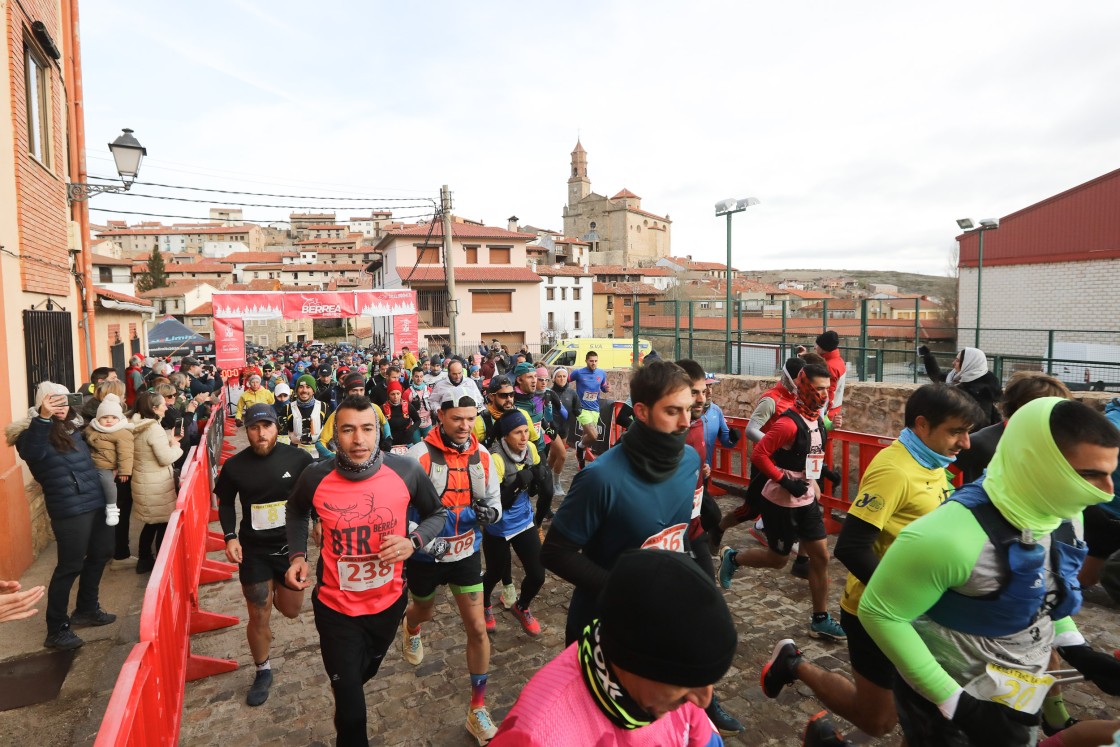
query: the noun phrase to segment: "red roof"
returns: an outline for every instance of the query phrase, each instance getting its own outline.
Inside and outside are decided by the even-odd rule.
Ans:
[[[252,264],[244,266],[244,270],[260,270],[294,272],[315,272],[332,271],[341,272],[362,270],[365,266],[357,264],[337,264],[315,263],[303,264],[293,263],[291,264]]]
[[[649,284],[643,283],[618,282],[610,283],[601,283],[597,282],[593,284],[593,294],[622,295],[626,296],[635,295],[663,295],[663,291]]]
[[[991,266],[1099,260],[1120,258],[1120,168],[1003,217],[998,229],[984,231],[984,266]],[[977,267],[979,231],[971,231],[958,236],[960,267]]]
[[[140,294],[140,298],[150,298],[182,296],[204,284],[209,284],[204,281],[198,280],[188,280],[171,283],[171,285],[166,287],[153,289]]]
[[[280,263],[286,258],[299,258],[298,252],[286,252],[280,251],[270,252],[266,251],[262,252],[251,252],[235,252],[223,258],[219,258],[217,262],[228,264],[251,263]]]
[[[817,318],[786,318],[784,328],[782,318],[758,317],[742,317],[742,332],[782,335],[783,329],[790,336],[803,336],[807,339],[814,339],[821,330],[821,320]],[[868,333],[871,338],[914,339],[915,320],[884,320],[868,321]],[[954,324],[939,320],[920,320],[918,324],[920,331],[920,340],[955,340],[957,330]],[[828,319],[828,327],[836,331],[842,337],[859,339],[862,321],[858,319],[834,319]],[[640,316],[641,329],[654,328],[671,329],[677,327],[677,321],[672,315],[648,315],[644,313]],[[697,316],[691,321],[695,330],[724,331],[726,322],[725,316],[708,317]],[[732,316],[732,330],[738,330],[739,318]],[[632,326],[631,322],[622,326]]]
[[[158,225],[146,227],[138,227],[122,229],[117,228],[99,233],[100,237],[111,236],[142,235],[188,235],[199,234],[212,235],[249,234],[251,226],[233,226],[229,227],[210,225],[178,224],[173,226]]]
[[[302,230],[328,230],[349,231],[349,226],[336,224],[317,224],[315,225],[302,226]]]
[[[468,267],[456,268],[455,277],[457,282],[492,282],[537,283],[542,282],[541,276],[529,269],[521,267]],[[401,279],[410,282],[446,282],[443,266],[417,266],[414,270],[406,271]]]
[[[537,274],[543,276],[562,276],[585,277],[592,277],[591,273],[583,270],[581,266],[561,265],[536,265],[534,268]]]
[[[835,297],[828,293],[819,291],[803,290],[792,288],[777,289],[776,295],[785,294],[794,296],[805,300],[816,299],[831,299]]]
[[[458,238],[480,238],[503,239],[514,241],[528,241],[536,238],[536,234],[510,231],[504,228],[485,226],[470,223],[452,222],[452,236]],[[426,238],[429,234],[430,229],[433,240],[437,237],[442,238],[443,234],[441,221],[433,224],[423,224],[390,230],[380,243],[384,243],[394,238],[407,237]]]
[[[224,274],[231,273],[232,269],[226,264],[214,261],[215,262],[181,263],[173,263],[165,265],[165,272],[169,275],[173,274],[177,275],[193,273],[219,273]]]
[[[626,199],[628,198],[633,199],[640,199],[640,197],[629,190],[624,188],[616,194],[609,199],[613,200]]]
[[[151,302],[145,300],[137,297],[111,290],[98,286],[94,287],[96,295],[120,302],[132,303],[144,306],[154,306]]]
[[[589,242],[586,242],[578,239],[565,237],[561,237],[553,240],[555,244],[572,244],[585,246],[589,246]]]
[[[185,315],[190,316],[213,316],[213,306],[211,302],[207,302],[190,311]]]
[[[127,266],[131,268],[133,264],[132,260],[128,259],[120,259],[91,252],[91,261],[93,266]]]

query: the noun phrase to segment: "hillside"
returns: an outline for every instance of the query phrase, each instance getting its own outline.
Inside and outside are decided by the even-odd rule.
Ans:
[[[760,275],[763,282],[774,283],[783,280],[816,281],[822,278],[845,277],[857,280],[865,290],[871,283],[884,283],[896,285],[901,293],[912,293],[932,296],[943,299],[952,298],[956,294],[957,281],[955,277],[888,271],[817,269],[787,269],[763,271],[751,275]]]

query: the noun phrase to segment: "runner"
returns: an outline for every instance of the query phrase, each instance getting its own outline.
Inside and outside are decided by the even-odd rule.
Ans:
[[[579,397],[574,387],[569,385],[567,368],[558,367],[554,370],[552,391],[555,396],[553,404],[553,422],[556,433],[553,446],[549,450],[548,459],[549,465],[553,472],[553,479],[556,495],[564,495],[564,489],[560,479],[567,457],[567,447],[576,443],[579,415],[582,409]]]
[[[502,519],[484,528],[482,547],[487,566],[483,578],[483,595],[486,627],[489,632],[496,631],[496,622],[492,611],[491,597],[499,580],[511,579],[503,588],[513,588],[511,550],[517,553],[525,573],[519,596],[509,608],[527,634],[535,637],[541,633],[540,625],[530,610],[530,605],[545,581],[545,571],[540,559],[540,538],[536,529],[530,495],[537,494],[537,513],[552,504],[552,474],[528,438],[528,419],[522,411],[516,409],[504,414],[498,421],[499,440],[492,453],[494,466],[500,486]]]
[[[903,527],[938,507],[954,490],[945,469],[969,443],[968,434],[974,422],[985,417],[968,394],[943,384],[930,384],[913,391],[905,406],[905,428],[898,439],[877,454],[866,469],[860,484],[859,497],[853,502],[835,548],[835,556],[850,570],[841,602],[840,624],[846,634],[854,681],[806,661],[791,639],[779,641],[768,664],[762,670],[761,681],[764,693],[774,699],[787,684],[799,679],[809,686],[826,707],[875,738],[887,735],[898,723],[892,693],[895,680],[895,667],[868,636],[857,616],[862,589]]]
[[[794,407],[786,411],[751,453],[752,465],[763,471],[769,480],[763,490],[762,515],[769,546],[739,552],[726,546],[721,553],[719,576],[721,587],[729,589],[733,575],[739,566],[779,569],[786,565],[795,540],[800,540],[801,547],[809,557],[809,580],[812,609],[809,636],[836,641],[846,640],[844,630],[827,612],[828,573],[827,566],[829,555],[821,506],[817,501],[827,438],[825,429],[820,420],[820,410],[828,395],[829,377],[828,368],[813,364],[804,367],[796,379],[797,391]]]
[[[481,527],[498,522],[502,515],[497,474],[489,454],[472,433],[477,414],[477,403],[459,387],[448,392],[441,406],[439,426],[407,452],[430,478],[446,511],[445,524],[438,536],[441,541],[423,547],[407,564],[407,580],[411,600],[403,620],[401,641],[405,660],[416,667],[423,661],[424,651],[420,633],[422,623],[432,620],[436,590],[446,584],[452,592],[467,635],[466,657],[472,695],[467,711],[466,728],[482,745],[492,738],[497,728],[485,704],[485,691],[488,678],[490,647],[485,623],[481,559],[478,553],[482,537]]]
[[[286,506],[286,524],[290,563],[285,579],[289,587],[302,590],[311,585],[306,559],[308,518],[313,510],[321,519],[324,539],[316,573],[317,585],[311,597],[324,665],[335,699],[334,719],[339,747],[367,747],[366,706],[363,685],[376,674],[400,624],[405,607],[403,564],[417,548],[432,543],[447,517],[431,485],[411,459],[380,454],[378,423],[373,405],[364,397],[348,396],[338,405],[338,456],[304,470]],[[418,526],[406,535],[409,509],[422,518]]]
[[[391,381],[388,386],[388,400],[382,407],[385,416],[389,427],[394,448],[406,448],[417,440],[415,436],[420,423],[420,414],[415,410],[411,409],[409,401],[403,398],[403,388],[399,381]]]
[[[516,408],[514,398],[515,394],[513,386],[506,378],[496,377],[490,384],[487,390],[487,403],[475,421],[473,433],[477,440],[488,450],[494,446],[499,438],[496,426],[497,421],[504,413]],[[530,420],[529,425],[530,441],[535,442],[537,438],[536,430]]]
[[[1023,406],[1009,422],[984,479],[959,489],[945,505],[901,531],[871,578],[860,601],[859,616],[869,635],[903,675],[895,683],[895,700],[906,740],[910,747],[972,745],[994,746],[1035,744],[1041,704],[1055,678],[1046,673],[1052,645],[1089,680],[1112,692],[1120,683],[1120,661],[1089,649],[1069,616],[1078,610],[1082,598],[1075,577],[1086,550],[1075,538],[1053,534],[1063,520],[1112,497],[1111,473],[1116,469],[1120,434],[1102,415],[1083,403],[1042,397]]]
[[[589,444],[598,438],[598,429],[597,425],[600,413],[599,394],[610,392],[606,373],[598,368],[598,354],[590,350],[585,356],[585,367],[571,372],[569,379],[575,386],[582,408],[576,420],[583,429],[585,439]],[[581,455],[577,449],[577,456]]]
[[[525,687],[492,743],[493,747],[540,747],[564,745],[720,747],[724,743],[702,711],[709,703],[713,685],[729,670],[738,641],[734,623],[719,590],[693,563],[675,552],[656,550],[628,552],[619,557],[605,583],[598,614],[580,631],[579,639],[537,673]]]
[[[315,445],[322,458],[329,458],[334,455],[335,418],[333,413],[327,415]],[[384,411],[377,406],[374,410],[379,423],[381,431],[379,442],[379,447],[387,451],[393,446],[390,429]],[[354,373],[347,376],[343,382],[345,396],[365,396],[365,384],[360,373]]]
[[[289,567],[285,525],[285,502],[301,474],[313,461],[309,454],[299,448],[278,443],[278,418],[271,405],[260,403],[248,407],[243,416],[249,446],[228,460],[219,472],[214,491],[219,500],[219,517],[225,537],[225,552],[228,560],[239,564],[239,577],[248,608],[247,638],[256,668],[255,678],[246,698],[247,705],[259,706],[267,700],[272,680],[270,657],[271,640],[270,615],[273,606],[289,620],[297,617],[303,602],[303,591],[286,586],[284,576]],[[240,497],[242,520],[239,534],[236,530],[236,497]]]
[[[317,386],[314,378],[307,373],[297,377],[295,397],[290,403],[290,420],[287,430],[290,435],[291,443],[306,451],[315,459],[325,455],[328,459],[331,453],[325,449],[320,453],[319,443],[324,423],[331,413],[330,408],[314,396]]]

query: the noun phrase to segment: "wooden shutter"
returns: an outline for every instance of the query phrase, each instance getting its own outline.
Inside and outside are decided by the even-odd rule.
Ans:
[[[507,313],[512,312],[512,291],[491,291],[487,292],[472,292],[472,312],[479,313]]]

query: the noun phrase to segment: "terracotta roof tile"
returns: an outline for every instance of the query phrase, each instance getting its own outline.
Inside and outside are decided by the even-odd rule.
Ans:
[[[624,188],[616,194],[609,199],[613,200],[626,199],[628,198],[633,199],[640,199],[640,197],[629,190]]]
[[[663,291],[649,284],[643,283],[616,282],[610,283],[601,283],[597,282],[593,284],[593,294],[626,295],[663,295]]]
[[[93,266],[127,266],[131,268],[133,264],[132,260],[128,259],[120,259],[91,252],[91,260]]]
[[[537,265],[533,268],[538,275],[545,276],[562,276],[585,277],[592,277],[592,274],[586,271],[580,266],[564,265],[555,266],[551,265]]]
[[[117,301],[131,303],[146,306],[153,306],[152,303],[141,298],[122,293],[98,286],[94,287],[96,295]]]
[[[186,313],[187,316],[213,316],[213,306],[211,302],[207,302]]]
[[[294,263],[292,264],[253,264],[245,266],[244,270],[258,270],[292,272],[317,272],[332,271],[336,272],[359,271],[365,267],[359,264],[336,264],[316,263],[304,264]]]
[[[521,267],[464,267],[455,269],[456,282],[531,282],[536,283],[541,282],[541,277],[530,269]],[[403,280],[411,282],[445,282],[445,275],[442,266],[418,266],[412,271],[408,271],[402,276]]]

